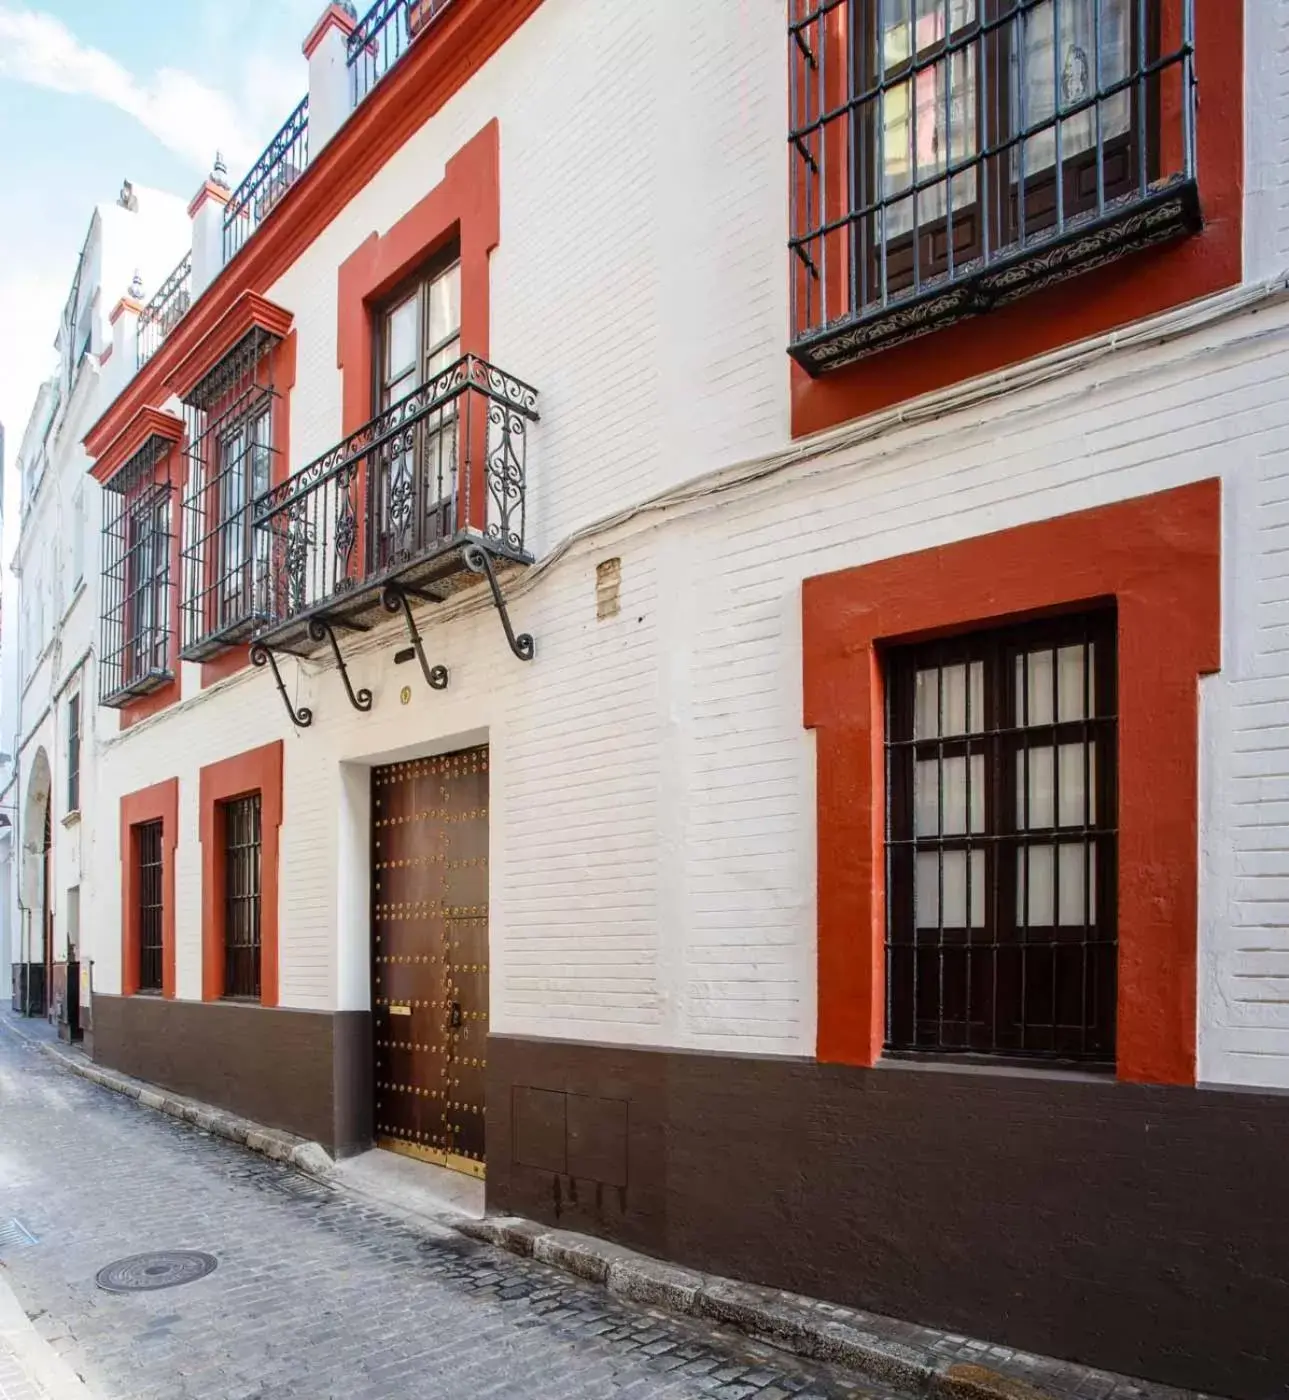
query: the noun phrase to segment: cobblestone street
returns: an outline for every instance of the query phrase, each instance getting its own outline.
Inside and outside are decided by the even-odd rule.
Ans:
[[[37,1243],[0,1244],[0,1270],[37,1328],[104,1400],[368,1397],[653,1397],[781,1400],[875,1394],[841,1375],[807,1367],[739,1336],[629,1305],[560,1272],[443,1231],[427,1230],[61,1072],[44,1056],[0,1027],[0,1225],[19,1220]],[[105,1264],[139,1252],[172,1249],[205,1250],[219,1259],[216,1271],[195,1283],[150,1293],[110,1294],[96,1287],[95,1275]]]

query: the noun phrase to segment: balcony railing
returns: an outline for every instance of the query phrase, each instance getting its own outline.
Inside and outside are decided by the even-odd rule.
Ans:
[[[357,106],[401,58],[413,41],[449,8],[454,0],[377,0],[347,39],[347,59],[350,75],[351,105]]]
[[[475,356],[465,356],[372,420],[287,481],[256,498],[254,510],[256,568],[268,573],[254,590],[268,612],[255,636],[279,648],[308,654],[322,642],[324,633],[308,624],[318,618],[349,627],[366,627],[382,613],[382,591],[392,582],[426,597],[444,598],[472,577],[463,556],[471,546],[481,546],[500,562],[525,563],[526,446],[528,425],[537,420],[537,391]]]
[[[223,260],[226,264],[241,248],[301,175],[308,163],[308,97],[307,93],[236,190],[225,208],[223,223]]]
[[[149,360],[189,309],[192,298],[192,259],[190,251],[161,285],[139,315],[137,333],[137,363],[140,368]]]
[[[997,306],[1110,260],[1200,227],[1195,150],[1194,0],[975,0],[915,7],[847,0],[792,0],[790,7],[791,99],[792,355],[812,375]]]

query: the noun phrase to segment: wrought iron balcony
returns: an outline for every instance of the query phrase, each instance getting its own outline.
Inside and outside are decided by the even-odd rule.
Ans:
[[[139,315],[137,331],[137,365],[141,368],[153,355],[189,309],[192,298],[192,258],[190,250],[180,263],[161,285]]]
[[[223,260],[226,264],[242,247],[304,171],[308,163],[308,97],[307,93],[238,187],[225,208],[223,222]]]
[[[351,105],[357,106],[403,56],[413,41],[449,8],[454,0],[377,0],[347,39],[347,60],[350,76]]]
[[[789,27],[792,62],[791,101],[792,355],[812,376],[1002,304],[1118,257],[1198,229],[1200,219],[1195,150],[1194,0],[949,0],[931,5],[902,0],[791,0]]]
[[[286,481],[256,498],[254,509],[256,600],[266,611],[255,638],[277,649],[306,656],[327,643],[330,627],[364,631],[388,611],[399,610],[401,594],[441,601],[485,571],[531,562],[524,548],[527,427],[538,419],[534,389],[475,356],[464,356]]]

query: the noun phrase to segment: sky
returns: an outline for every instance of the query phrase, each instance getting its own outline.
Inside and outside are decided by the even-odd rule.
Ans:
[[[51,370],[58,322],[95,203],[115,200],[125,180],[192,198],[210,169],[217,148],[225,155],[231,185],[239,180],[302,96],[308,83],[301,43],[325,7],[325,0],[53,0],[33,7],[0,1],[0,421],[6,426],[6,454],[12,466],[39,384]]]

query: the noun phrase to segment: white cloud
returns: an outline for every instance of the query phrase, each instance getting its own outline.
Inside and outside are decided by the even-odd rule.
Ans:
[[[174,68],[161,69],[142,80],[110,55],[82,44],[58,18],[44,13],[0,7],[0,75],[53,91],[92,98],[109,104],[130,115],[169,148],[203,172],[209,168],[216,147],[224,152],[231,170],[243,169],[258,155],[262,142],[241,115],[239,104],[190,73]]]

